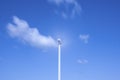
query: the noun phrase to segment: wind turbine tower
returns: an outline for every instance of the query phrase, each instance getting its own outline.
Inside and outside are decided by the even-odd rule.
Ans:
[[[62,42],[61,44],[61,39],[59,39],[57,40],[58,44],[58,80],[61,80],[61,46]]]

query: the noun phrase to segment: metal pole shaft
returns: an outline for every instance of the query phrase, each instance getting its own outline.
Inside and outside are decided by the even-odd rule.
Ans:
[[[58,48],[58,80],[61,80],[61,45],[59,43]]]

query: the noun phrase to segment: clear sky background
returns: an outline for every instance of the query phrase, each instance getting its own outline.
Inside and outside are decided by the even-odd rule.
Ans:
[[[62,38],[62,55],[61,72],[62,80],[120,80],[120,0],[0,0],[0,80],[57,80],[57,51],[56,42],[57,38]]]

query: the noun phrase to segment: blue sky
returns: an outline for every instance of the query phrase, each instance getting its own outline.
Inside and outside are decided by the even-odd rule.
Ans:
[[[62,38],[62,55],[61,72],[62,80],[120,80],[120,36],[119,37],[120,31],[120,0],[18,0],[0,0],[0,80],[57,80],[57,51],[56,42],[57,38]]]

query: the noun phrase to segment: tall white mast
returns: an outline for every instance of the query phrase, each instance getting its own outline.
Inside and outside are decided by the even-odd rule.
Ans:
[[[61,80],[61,39],[56,40],[58,41],[58,80]]]

